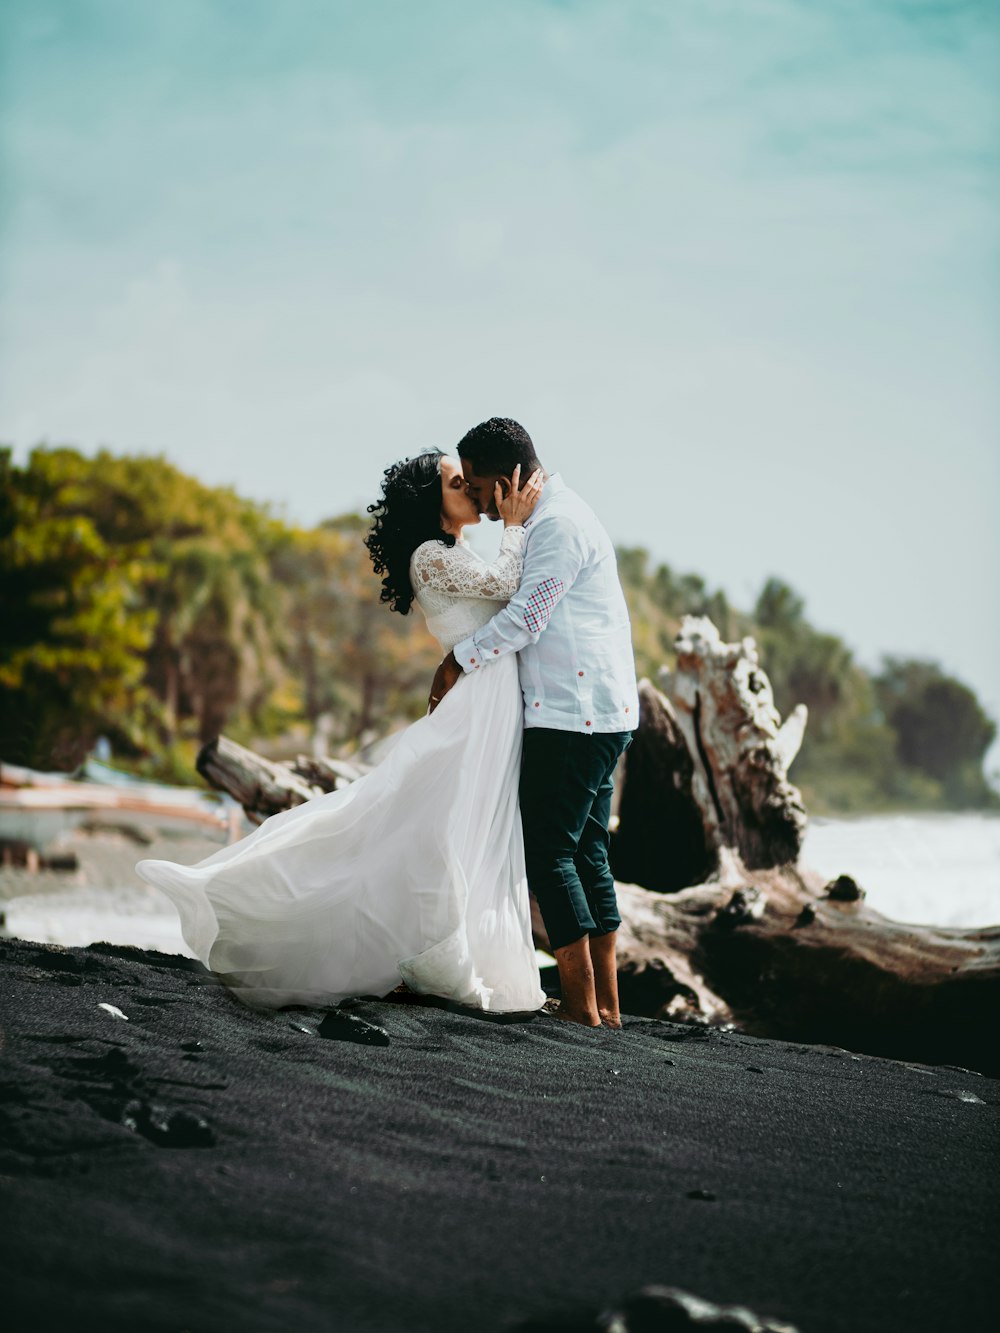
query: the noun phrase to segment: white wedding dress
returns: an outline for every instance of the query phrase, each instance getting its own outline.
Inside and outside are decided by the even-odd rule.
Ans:
[[[522,733],[522,701],[515,655],[507,654],[485,669],[462,677],[433,712],[406,728],[378,767],[353,784],[272,816],[245,838],[190,867],[163,860],[142,860],[136,872],[174,901],[187,945],[249,1006],[272,1009],[291,1004],[329,1006],[358,994],[385,995],[404,980],[411,989],[489,1011],[531,1011],[545,1003],[533,945],[517,795]],[[517,588],[521,576],[523,528],[506,528],[498,559],[488,566],[463,541],[450,548],[434,540],[418,548],[411,560],[411,581],[430,630],[446,650],[488,621]]]

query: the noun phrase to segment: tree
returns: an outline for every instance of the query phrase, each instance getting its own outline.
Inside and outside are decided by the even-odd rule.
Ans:
[[[397,719],[412,719],[425,712],[430,681],[441,653],[417,610],[405,617],[391,613],[380,600],[380,587],[362,539],[369,524],[357,515],[345,515],[324,521],[316,530],[288,529],[273,562],[274,576],[283,589],[290,637],[288,665],[302,686],[304,712],[314,728],[322,717],[332,721],[328,734],[341,743],[386,731]]]
[[[791,635],[804,626],[804,602],[789,585],[774,577],[769,577],[758,597],[753,613],[754,622],[762,628]]]
[[[257,717],[282,675],[280,609],[272,586],[269,557],[282,526],[264,507],[245,500],[229,488],[209,488],[187,476],[162,458],[114,456],[102,451],[81,481],[81,500],[110,540],[144,542],[155,562],[144,584],[144,598],[155,615],[155,635],[147,655],[147,679],[160,705],[159,718],[164,743],[171,746],[191,721],[200,742],[213,738],[235,717]]]
[[[24,468],[14,467],[6,450],[0,475],[3,573],[0,594],[5,630],[0,666],[0,683],[5,687],[0,738],[5,757],[33,764],[75,765],[102,731],[134,755],[173,745],[188,718],[202,741],[218,733],[233,716],[258,712],[281,674],[279,611],[270,576],[269,554],[281,525],[262,507],[243,500],[229,489],[205,487],[160,458],[117,457],[103,450],[91,460],[72,448],[38,447]]]
[[[983,760],[996,735],[996,723],[986,714],[972,690],[946,673],[934,662],[886,657],[882,671],[875,682],[878,699],[886,719],[895,733],[897,758],[905,765],[939,781],[950,801],[963,806],[980,806],[996,802],[983,774]]]
[[[135,742],[149,718],[151,699],[144,683],[144,654],[152,639],[155,619],[142,602],[141,588],[152,567],[142,543],[110,544],[79,504],[80,457],[70,450],[34,451],[26,469],[13,464],[10,448],[0,452],[0,621],[4,625],[0,652],[0,752],[6,759],[39,767],[75,768],[103,730]]]

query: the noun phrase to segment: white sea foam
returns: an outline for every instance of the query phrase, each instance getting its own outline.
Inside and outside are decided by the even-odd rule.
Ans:
[[[850,874],[866,889],[868,905],[896,920],[945,926],[979,926],[1000,924],[1000,816],[971,814],[923,814],[862,817],[854,819],[811,819],[801,860],[826,875]]]

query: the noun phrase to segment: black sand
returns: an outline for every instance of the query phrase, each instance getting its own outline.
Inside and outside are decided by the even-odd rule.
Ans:
[[[546,1016],[523,1022],[492,1022],[449,1010],[370,1001],[352,1011],[388,1032],[389,1045],[371,1046],[316,1035],[320,1010],[259,1014],[240,1005],[194,962],[135,950],[61,950],[5,940],[0,945],[3,1056],[0,1155],[4,1316],[7,1329],[396,1331],[501,1330],[528,1318],[605,1307],[646,1283],[663,1283],[792,1322],[803,1332],[990,1328],[994,1324],[1000,1082],[958,1069],[925,1067],[639,1019],[627,1020],[623,1033],[582,1031]],[[118,1005],[128,1022],[97,1007]]]

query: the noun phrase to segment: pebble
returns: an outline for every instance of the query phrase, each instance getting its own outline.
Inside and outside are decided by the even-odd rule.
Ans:
[[[833,901],[850,902],[857,902],[865,899],[865,892],[850,875],[842,874],[826,886],[826,896]]]
[[[289,1025],[293,1030],[301,1032],[311,1036],[317,1035],[316,1029],[300,1022],[296,1021],[290,1021]]]
[[[98,1004],[99,1008],[105,1011],[110,1015],[121,1020],[128,1021],[128,1016],[124,1013],[118,1007],[106,1002],[102,1002]]]
[[[609,1327],[617,1333],[665,1333],[669,1330],[681,1330],[689,1328],[743,1330],[747,1333],[798,1333],[792,1325],[767,1319],[743,1306],[721,1306],[680,1289],[658,1286],[647,1286],[627,1298],[615,1314]]]
[[[134,1099],[127,1103],[122,1112],[121,1123],[127,1128],[141,1135],[160,1147],[183,1148],[206,1147],[214,1145],[216,1138],[214,1131],[205,1119],[193,1112],[185,1109],[172,1110],[159,1104]]]
[[[978,1104],[985,1104],[983,1100],[974,1093],[968,1090],[949,1088],[939,1088],[930,1090],[933,1095],[956,1100],[967,1103]]]
[[[119,1047],[112,1047],[104,1055],[77,1063],[86,1065],[87,1072],[92,1076],[102,1079],[109,1078],[116,1081],[132,1080],[141,1074],[140,1066],[131,1058],[127,1052]]]
[[[715,924],[721,926],[734,926],[758,920],[763,916],[767,905],[767,895],[755,885],[748,885],[735,890],[727,904],[716,913]]]

